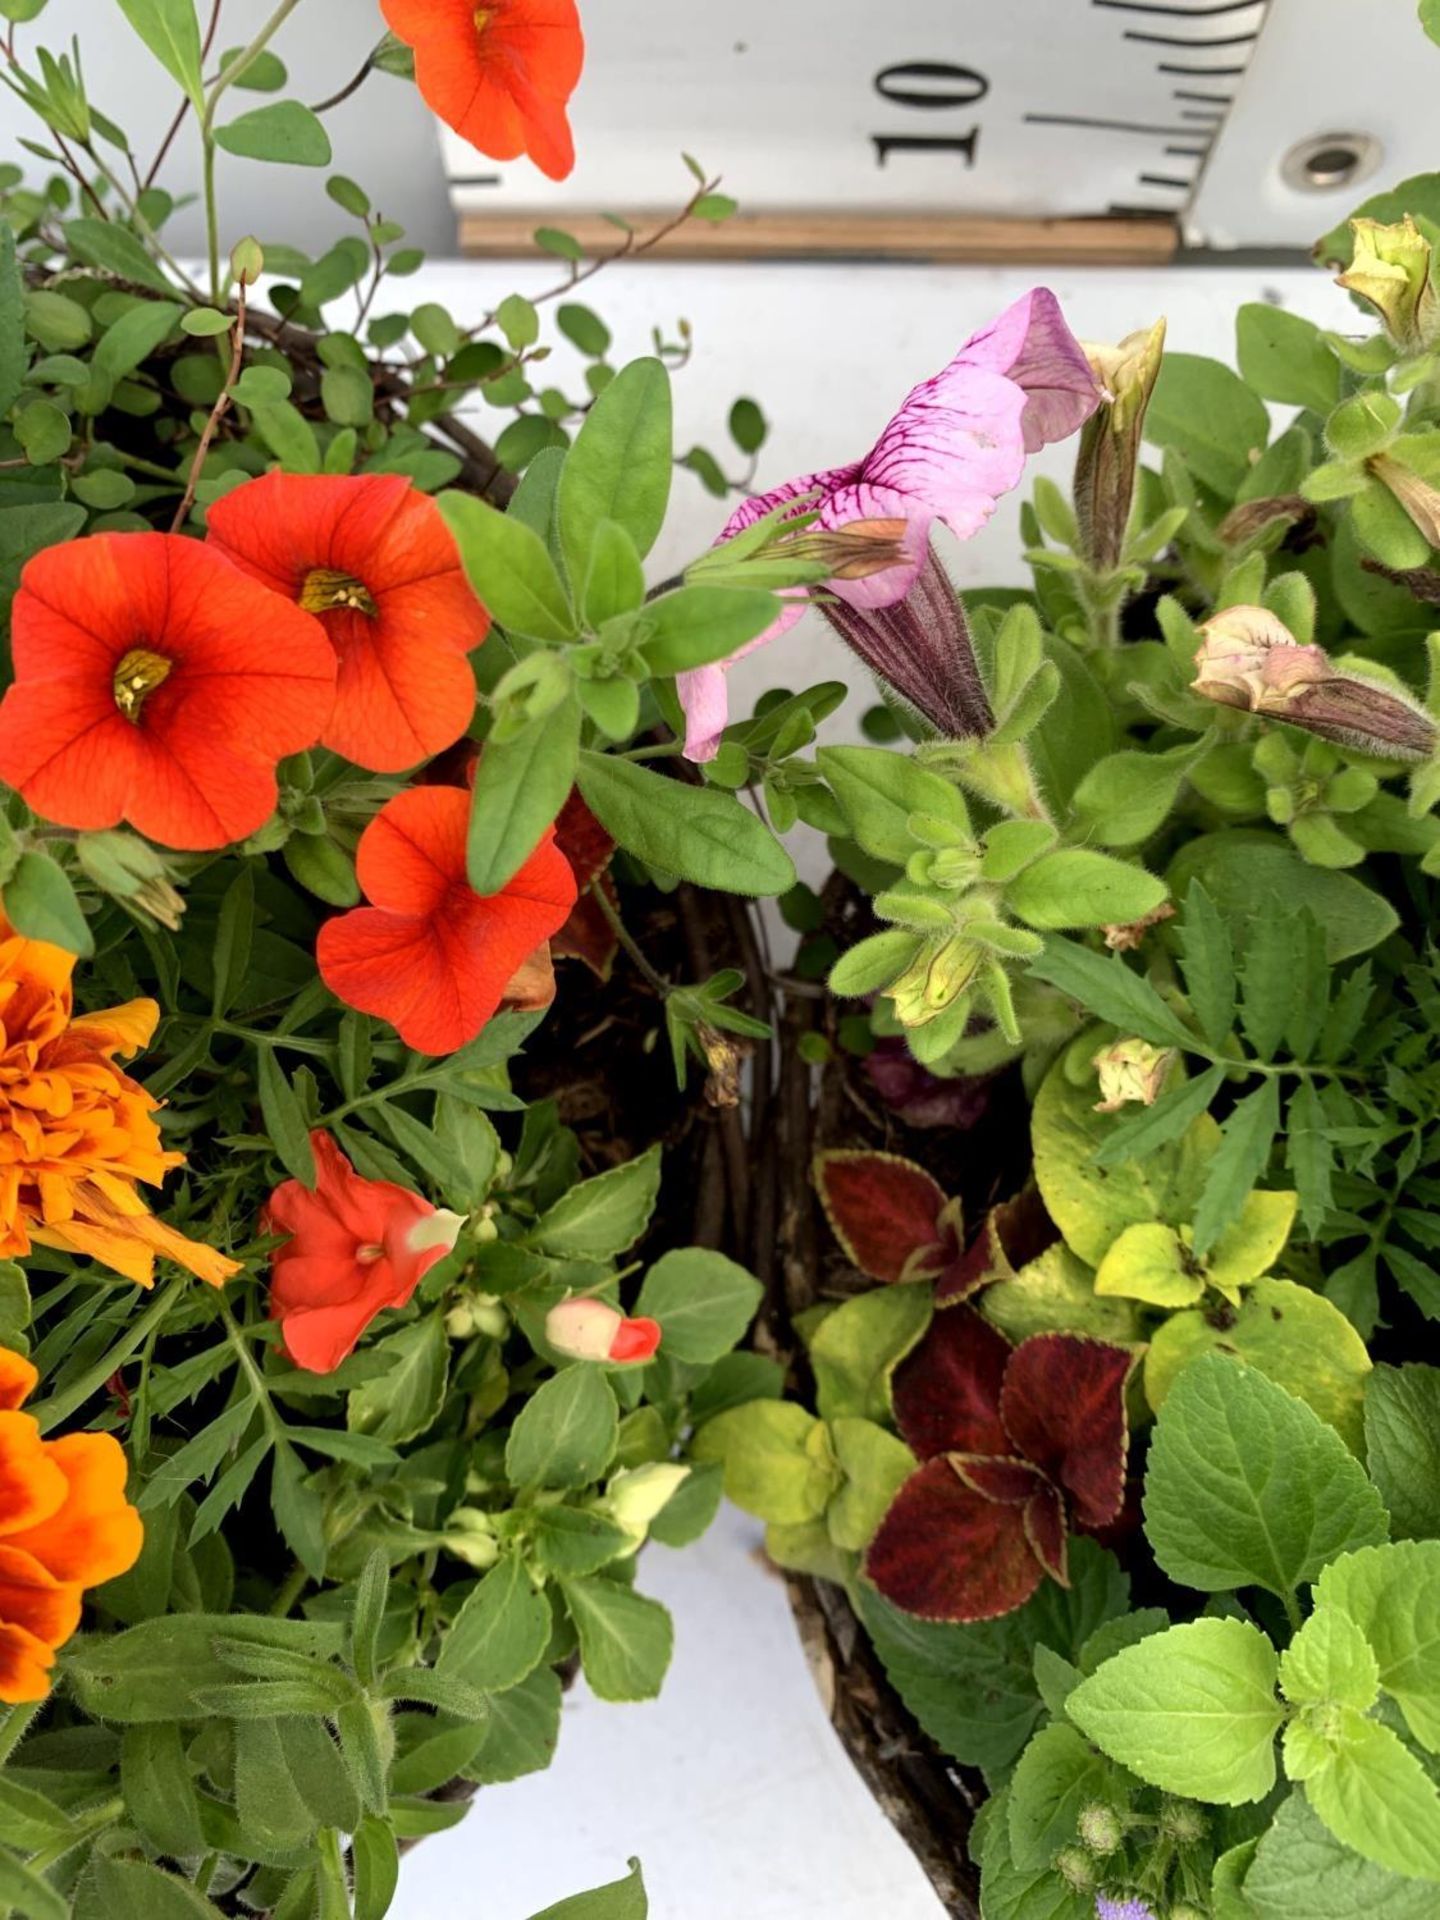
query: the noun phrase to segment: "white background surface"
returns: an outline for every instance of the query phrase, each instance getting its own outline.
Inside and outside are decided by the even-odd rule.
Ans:
[[[760,1527],[729,1510],[703,1543],[677,1554],[655,1546],[643,1558],[640,1585],[675,1611],[676,1659],[661,1700],[645,1706],[603,1706],[577,1687],[566,1706],[557,1761],[548,1773],[482,1793],[464,1825],[426,1841],[407,1859],[393,1920],[524,1920],[558,1898],[623,1875],[629,1854],[643,1859],[654,1920],[942,1920],[942,1906],[853,1771],[827,1723],[794,1631],[782,1584],[755,1560]],[[740,393],[754,394],[774,423],[759,479],[764,485],[863,453],[911,384],[937,369],[969,334],[1039,277],[1055,288],[1081,337],[1116,337],[1167,312],[1173,349],[1233,356],[1233,311],[1242,300],[1270,297],[1329,326],[1357,329],[1354,307],[1318,273],[1244,270],[1029,272],[958,269],[657,265],[618,269],[598,281],[592,297],[616,331],[616,359],[647,350],[652,322],[688,315],[696,331],[695,359],[676,379],[678,446],[700,440],[720,451],[729,404]],[[815,616],[735,670],[732,711],[740,714],[763,687],[848,677],[858,691],[829,725],[845,734],[869,701],[863,673]],[[1021,582],[1017,524],[1021,488],[973,542],[944,548],[959,585]],[[667,573],[715,537],[726,510],[681,473],[656,569]],[[430,269],[415,298],[439,298],[472,318],[517,281],[508,265]],[[1064,481],[1074,450],[1061,446],[1036,463]]]

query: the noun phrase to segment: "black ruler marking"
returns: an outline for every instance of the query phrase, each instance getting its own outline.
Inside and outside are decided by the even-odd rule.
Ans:
[[[1195,18],[1214,17],[1248,9],[1266,3],[1266,0],[1225,0],[1224,4],[1193,6],[1178,4],[1161,4],[1156,0],[1091,0],[1095,6],[1109,9],[1183,18]]]

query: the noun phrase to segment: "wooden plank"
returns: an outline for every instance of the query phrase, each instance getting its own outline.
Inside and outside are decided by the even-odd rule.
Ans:
[[[892,213],[815,212],[741,214],[717,225],[694,219],[644,249],[644,257],[677,260],[704,260],[849,258],[947,263],[1067,263],[1079,265],[1164,264],[1178,248],[1178,229],[1168,217],[1015,219]],[[461,216],[460,250],[471,257],[516,257],[534,253],[532,233],[539,224],[560,226],[592,253],[613,252],[621,238],[615,226],[598,214],[536,215],[473,213]],[[655,216],[636,216],[633,224],[642,243],[656,225]]]

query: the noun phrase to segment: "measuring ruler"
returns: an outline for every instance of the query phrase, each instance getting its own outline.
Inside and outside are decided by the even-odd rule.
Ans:
[[[1336,217],[1329,200],[1384,167],[1387,180],[1425,165],[1418,151],[1440,81],[1440,55],[1419,31],[1412,0],[888,0],[591,0],[584,10],[589,62],[572,110],[579,162],[569,181],[551,184],[524,163],[495,168],[447,136],[445,157],[467,247],[497,251],[539,218],[577,230],[603,208],[630,215],[666,209],[685,184],[675,156],[693,150],[743,207],[741,222],[685,236],[686,248],[714,252],[920,252],[973,251],[964,237],[984,222],[996,258],[1065,231],[1081,254],[1139,257],[1164,254],[1181,232],[1194,243],[1306,245]],[[1384,94],[1387,105],[1368,116],[1366,100]]]

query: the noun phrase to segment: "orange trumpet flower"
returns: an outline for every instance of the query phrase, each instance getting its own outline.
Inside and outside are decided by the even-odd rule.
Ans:
[[[241,569],[318,619],[338,661],[335,705],[321,736],[325,745],[360,767],[383,772],[406,770],[449,746],[464,733],[475,708],[475,683],[467,655],[485,639],[490,619],[465,580],[453,537],[434,502],[401,475],[299,476],[274,473],[232,491],[208,510],[208,543]]]
[[[382,13],[393,32],[414,49],[418,89],[434,112],[473,146],[494,159],[510,160],[525,152],[550,179],[564,179],[574,166],[574,145],[565,110],[582,72],[585,46],[574,0],[408,0],[382,0]]]

